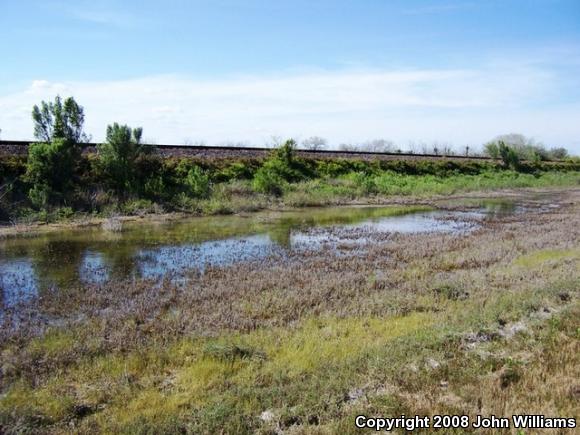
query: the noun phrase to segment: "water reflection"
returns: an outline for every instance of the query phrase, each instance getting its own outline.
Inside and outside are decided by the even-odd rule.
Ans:
[[[203,270],[208,266],[215,265],[228,265],[241,261],[260,259],[272,254],[276,249],[276,245],[268,235],[257,235],[241,238],[234,238],[217,241],[205,242],[195,245],[170,246],[144,250],[139,251],[135,258],[136,268],[140,276],[147,278],[161,278],[168,274],[175,276],[192,269]]]
[[[246,217],[240,216],[195,218],[163,223],[128,223],[120,233],[111,233],[98,228],[64,231],[31,238],[14,238],[0,242],[0,286],[2,290],[1,302],[8,306],[19,300],[40,294],[48,289],[55,288],[63,289],[83,283],[101,284],[115,278],[161,278],[169,274],[178,276],[192,270],[202,270],[213,265],[228,265],[236,262],[258,259],[295,250],[318,249],[324,244],[365,243],[364,235],[345,238],[341,233],[364,228],[366,232],[397,232],[462,231],[469,225],[461,220],[461,213],[455,213],[455,220],[441,219],[449,213],[438,211],[421,211],[389,207],[341,207],[274,213],[261,213]]]
[[[4,305],[9,305],[19,300],[25,300],[38,295],[37,277],[31,261],[26,259],[19,259],[17,260],[0,261],[0,302]]]
[[[433,232],[444,232],[448,231],[455,232],[467,229],[471,225],[467,222],[460,220],[463,214],[459,213],[447,214],[455,219],[446,220],[438,219],[445,216],[446,212],[436,211],[398,216],[387,220],[383,219],[374,219],[351,226],[352,227],[367,228],[373,231],[384,232],[414,233]]]
[[[478,216],[493,217],[499,217],[506,216],[523,212],[530,208],[509,198],[460,198],[440,202],[440,205],[450,207],[454,207],[456,206],[473,208],[473,210],[470,214]]]
[[[107,281],[110,277],[110,269],[105,257],[102,253],[87,250],[84,255],[79,268],[79,281],[83,283],[90,283],[101,284]]]

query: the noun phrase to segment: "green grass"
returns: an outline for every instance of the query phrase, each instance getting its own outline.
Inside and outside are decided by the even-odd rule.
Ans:
[[[418,313],[409,316],[394,318],[312,318],[291,329],[281,328],[261,330],[245,334],[226,334],[218,339],[182,340],[166,348],[154,347],[135,354],[100,356],[75,363],[72,367],[51,377],[45,384],[34,389],[24,383],[15,385],[1,401],[0,409],[24,415],[41,415],[47,422],[66,418],[72,405],[81,397],[95,407],[103,397],[113,394],[111,402],[104,413],[103,424],[113,420],[120,424],[130,423],[135,416],[156,417],[166,414],[179,414],[181,406],[211,406],[219,396],[229,395],[225,385],[230,389],[248,389],[257,382],[277,384],[281,382],[297,382],[333,368],[345,368],[355,363],[361,356],[398,338],[415,334],[426,329],[433,322],[430,315]],[[72,346],[74,335],[69,332],[57,332],[32,341],[28,347],[32,354],[44,349],[48,357],[54,356],[54,352],[68,352],[67,347]],[[161,392],[155,383],[156,375],[171,373],[171,392]]]
[[[564,250],[560,249],[555,249],[541,250],[518,258],[514,263],[519,266],[528,268],[541,266],[545,263],[556,262],[563,260],[568,260],[577,261],[580,256],[580,249],[568,249]]]
[[[281,196],[276,198],[256,194],[247,189],[243,195],[223,194],[227,187],[217,189],[221,194],[212,196],[211,199],[192,203],[191,209],[204,214],[224,214],[242,211],[251,211],[278,205],[294,207],[338,205],[356,201],[362,202],[371,200],[375,202],[395,196],[429,197],[435,195],[448,195],[461,192],[482,191],[517,188],[541,188],[580,185],[580,172],[553,173],[549,172],[539,175],[523,174],[510,171],[485,173],[474,175],[454,175],[443,177],[428,175],[403,175],[392,172],[386,172],[379,175],[367,175],[360,173],[351,173],[338,178],[325,178],[286,184]],[[235,184],[240,187],[240,181]]]
[[[375,415],[490,414],[505,416],[520,413],[576,417],[579,411],[577,395],[580,359],[578,264],[580,253],[574,245],[578,220],[577,192],[572,191],[554,212],[516,215],[460,237],[442,234],[394,236],[388,243],[375,243],[366,254],[346,260],[327,252],[302,258],[298,269],[292,261],[271,264],[267,270],[238,267],[211,271],[208,283],[212,291],[193,286],[161,310],[155,302],[171,289],[155,289],[153,302],[141,297],[150,287],[113,285],[117,299],[103,299],[112,308],[105,315],[97,297],[97,307],[85,320],[70,322],[66,328],[52,327],[43,336],[19,337],[2,344],[2,395],[0,399],[0,432],[103,433],[270,433],[278,428],[299,433],[355,433],[353,422],[357,414]],[[115,307],[142,307],[114,316]],[[259,418],[265,410],[274,416],[270,423]],[[510,336],[505,335],[515,323],[524,326]],[[193,321],[200,314],[204,324]],[[188,293],[195,293],[198,298],[188,299]]]
[[[534,188],[572,186],[580,184],[580,173],[576,172],[556,173],[547,172],[540,175],[523,174],[511,171],[487,172],[475,175],[466,175],[462,174],[446,176],[420,175],[404,175],[392,172],[385,172],[378,175],[366,175],[362,173],[351,173],[338,178],[329,178],[313,180],[289,185],[284,192],[281,201],[285,204],[291,206],[310,206],[339,204],[357,199],[362,200],[369,197],[384,198],[395,196],[402,196],[425,197],[436,195],[448,195],[461,192],[482,191],[516,188]]]
[[[0,204],[0,218],[7,220],[54,222],[89,214],[106,217],[111,214],[138,215],[180,211],[202,215],[212,215],[254,211],[282,206],[293,207],[335,205],[355,201],[379,200],[395,196],[422,197],[472,191],[480,191],[515,188],[532,188],[574,186],[580,184],[580,173],[576,162],[545,162],[527,166],[520,172],[506,170],[496,162],[404,161],[311,160],[294,157],[289,164],[274,156],[264,160],[200,161],[189,159],[159,159],[151,157],[141,162],[139,189],[126,195],[123,200],[107,189],[107,183],[97,169],[95,156],[83,159],[77,178],[82,181],[70,192],[65,192],[67,208],[52,204],[48,209],[40,211],[32,206],[27,196],[31,186],[22,178],[25,162],[0,159],[0,186],[3,178],[16,180],[10,194]]]
[[[322,317],[310,318],[291,328],[260,329],[249,333],[222,334],[219,338],[180,340],[166,347],[154,345],[135,353],[97,356],[75,362],[67,369],[55,371],[42,385],[32,386],[23,381],[14,384],[0,401],[0,414],[19,415],[22,425],[59,424],[77,420],[86,429],[92,427],[106,433],[151,430],[165,426],[170,432],[186,427],[193,432],[221,430],[229,433],[252,431],[262,426],[258,417],[264,410],[271,410],[281,419],[292,417],[292,421],[306,422],[314,415],[319,423],[334,427],[350,414],[350,407],[343,403],[348,392],[362,387],[372,392],[387,385],[406,385],[411,391],[435,388],[439,380],[447,379],[460,385],[478,382],[481,374],[496,372],[508,362],[507,356],[492,361],[496,368],[457,351],[456,337],[463,331],[492,329],[497,323],[498,313],[513,313],[516,318],[526,317],[546,297],[543,291],[512,297],[498,295],[488,302],[483,310],[477,302],[446,301],[444,312],[413,313],[406,316],[382,318],[375,317],[353,318]],[[387,413],[425,411],[419,407],[414,410],[401,396],[387,391],[364,405],[383,407],[390,402]],[[64,351],[72,336],[67,333],[48,335],[29,344],[33,350]],[[80,420],[74,414],[80,403],[95,413]],[[426,359],[434,359],[444,365],[440,370],[427,368]],[[451,365],[462,367],[455,373],[446,372]]]

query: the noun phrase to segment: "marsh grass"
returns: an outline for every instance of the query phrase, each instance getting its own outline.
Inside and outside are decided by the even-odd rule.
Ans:
[[[232,267],[211,267],[184,286],[144,281],[126,281],[51,293],[5,318],[2,333],[2,395],[0,399],[0,422],[3,432],[210,433],[268,433],[281,430],[297,433],[354,433],[354,416],[360,413],[382,415],[482,414],[510,415],[514,413],[578,416],[580,257],[576,246],[580,236],[579,191],[571,190],[547,200],[559,206],[548,210],[532,209],[518,215],[491,217],[478,229],[465,234],[370,234],[369,246],[355,255],[341,256],[332,250],[308,251],[282,259],[242,263]],[[7,327],[17,317],[20,321],[18,330]]]
[[[4,202],[12,204],[9,219],[22,223],[60,221],[89,214],[106,217],[112,213],[131,215],[161,214],[168,212],[182,212],[200,215],[228,214],[286,207],[322,206],[346,204],[353,202],[384,202],[393,197],[407,197],[422,198],[435,195],[447,195],[460,192],[489,191],[501,189],[576,186],[580,185],[580,173],[576,164],[543,164],[523,172],[499,169],[495,164],[440,162],[401,162],[314,161],[298,159],[288,167],[279,163],[269,170],[268,163],[238,161],[217,163],[170,159],[157,162],[153,167],[143,169],[143,191],[121,199],[105,189],[101,181],[90,172],[82,177],[84,185],[75,191],[72,207],[51,207],[40,211],[31,206],[24,193],[29,188],[22,184],[12,198],[4,198]]]
[[[458,174],[442,176],[426,175],[406,175],[393,172],[380,172],[376,174],[367,174],[360,172],[354,172],[333,178],[319,178],[283,184],[275,196],[253,191],[251,182],[246,180],[235,180],[214,185],[210,198],[200,199],[177,196],[173,205],[179,210],[205,215],[228,214],[255,211],[271,208],[290,207],[308,207],[342,205],[354,202],[365,203],[379,203],[387,201],[393,197],[404,197],[425,198],[435,195],[448,195],[461,192],[486,191],[515,188],[532,188],[574,186],[580,184],[580,175],[576,172],[547,172],[536,175],[506,171],[502,172],[486,172],[475,175]]]

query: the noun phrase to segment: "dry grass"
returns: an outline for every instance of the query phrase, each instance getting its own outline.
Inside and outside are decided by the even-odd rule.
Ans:
[[[481,228],[463,235],[439,234],[367,234],[372,243],[363,249],[346,246],[325,249],[222,268],[211,267],[184,286],[143,281],[120,282],[50,294],[3,320],[0,419],[3,431],[157,432],[228,433],[281,430],[299,433],[354,432],[353,417],[359,411],[383,415],[479,412],[503,415],[526,411],[558,416],[578,416],[578,293],[579,289],[580,191],[569,190],[553,197],[559,208],[534,208],[521,215],[490,218]],[[274,417],[264,422],[259,416],[266,410]],[[18,317],[18,329],[7,326]]]

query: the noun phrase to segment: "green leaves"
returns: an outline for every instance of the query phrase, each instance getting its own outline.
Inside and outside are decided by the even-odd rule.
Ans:
[[[505,167],[510,168],[517,170],[520,166],[520,160],[518,155],[516,151],[511,147],[507,146],[504,142],[500,141],[498,147],[499,154],[503,162]]]
[[[49,204],[57,203],[61,202],[72,189],[75,165],[80,155],[79,150],[72,146],[66,139],[59,138],[47,143],[34,143],[30,144],[25,177],[26,181],[33,185],[29,192],[29,197],[35,206],[41,208],[47,208]]]
[[[80,151],[79,143],[89,140],[83,131],[84,117],[84,111],[71,96],[63,101],[58,95],[53,102],[41,102],[40,106],[34,105],[32,112],[35,137],[43,142],[30,144],[25,179],[32,184],[29,194],[29,198],[36,207],[46,209],[50,204],[62,202],[72,191],[73,178],[75,167],[80,157]]]
[[[88,141],[87,135],[83,132],[84,118],[84,111],[83,107],[77,104],[74,98],[70,97],[62,101],[61,96],[56,96],[54,103],[42,101],[40,107],[36,105],[33,107],[32,114],[34,125],[34,135],[38,140],[50,142],[56,139],[63,139],[67,141],[72,145]]]
[[[98,146],[99,164],[101,170],[108,185],[115,190],[117,194],[124,195],[136,189],[136,160],[145,152],[144,148],[141,144],[142,132],[142,128],[131,129],[128,125],[115,124],[107,126],[106,136],[107,142]]]
[[[282,195],[283,191],[283,188],[287,183],[277,170],[275,166],[266,164],[256,172],[253,181],[253,187],[256,191],[267,194],[278,196]]]
[[[293,139],[289,139],[272,153],[269,159],[266,160],[261,168],[256,172],[253,182],[253,186],[256,191],[263,193],[272,194],[278,196],[282,194],[284,186],[291,182],[295,182],[306,178],[305,173],[305,168],[295,156],[296,152],[296,143]]]
[[[185,185],[187,186],[189,195],[196,198],[208,198],[210,191],[210,183],[208,175],[198,166],[195,166],[189,170],[185,179]]]

